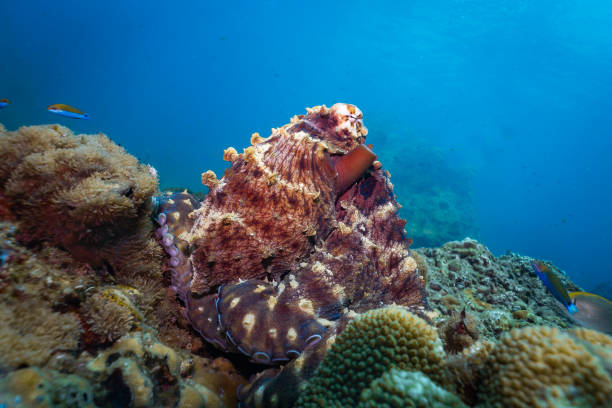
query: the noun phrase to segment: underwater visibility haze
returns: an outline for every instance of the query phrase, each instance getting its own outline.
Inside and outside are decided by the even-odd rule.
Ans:
[[[612,286],[612,2],[603,0],[569,1],[450,0],[446,1],[242,1],[122,2],[32,1],[2,4],[0,84],[0,138],[16,137],[5,151],[28,149],[27,142],[58,147],[66,130],[34,128],[10,134],[20,127],[57,123],[77,133],[109,135],[73,142],[84,156],[55,163],[110,169],[100,181],[80,181],[80,175],[47,178],[103,191],[110,181],[123,198],[95,208],[98,225],[71,203],[65,211],[48,204],[42,193],[18,192],[19,181],[9,173],[9,154],[3,155],[0,218],[22,221],[24,230],[0,229],[4,237],[30,243],[28,247],[3,249],[1,268],[40,249],[30,242],[48,241],[73,255],[68,262],[42,244],[51,268],[81,262],[114,275],[112,285],[99,276],[85,279],[87,267],[74,265],[85,284],[103,289],[66,300],[51,300],[47,320],[60,319],[65,327],[78,325],[64,316],[74,312],[87,325],[78,341],[66,332],[52,334],[59,350],[84,348],[95,357],[87,366],[107,385],[116,382],[108,356],[124,347],[138,349],[139,361],[120,357],[154,378],[153,362],[163,357],[169,366],[165,386],[179,387],[183,407],[198,399],[231,405],[236,387],[245,406],[257,406],[255,387],[275,391],[284,377],[262,373],[249,385],[240,363],[216,360],[212,366],[198,360],[188,367],[168,347],[242,354],[249,374],[262,371],[249,366],[284,364],[298,356],[323,360],[326,333],[338,330],[349,306],[362,315],[344,329],[319,369],[333,377],[334,363],[350,365],[340,347],[355,347],[348,334],[366,336],[388,319],[399,319],[392,329],[425,342],[437,336],[417,314],[433,304],[439,339],[423,354],[428,367],[411,367],[426,379],[405,371],[377,373],[365,399],[378,395],[374,384],[428,382],[425,388],[451,404],[479,404],[499,385],[496,380],[471,390],[457,368],[453,371],[461,392],[448,393],[438,369],[459,363],[439,358],[437,344],[449,355],[465,349],[478,339],[497,340],[506,330],[521,328],[515,344],[576,324],[610,333]],[[334,272],[329,253],[367,265],[379,252],[349,246],[348,237],[384,247],[390,264],[371,266],[386,279],[374,280],[371,299],[336,273],[323,289],[302,271],[307,263]],[[283,182],[283,174],[311,192],[297,218],[272,197],[247,190],[255,183],[257,192]],[[322,399],[356,405],[359,397],[328,396],[321,373],[300,396],[296,406],[309,406]],[[251,339],[250,330],[263,320],[280,322],[269,330],[297,339],[289,345]],[[293,257],[271,244],[279,241],[304,254],[322,236],[330,239],[315,246],[323,252],[292,267]],[[594,399],[579,400],[578,407],[612,402],[605,395],[607,377],[589,386]],[[167,306],[168,312],[152,312],[163,297],[162,282],[175,291],[184,315],[178,317],[179,306]],[[0,374],[21,367],[43,367],[47,360],[16,358],[0,361]],[[263,175],[249,168],[276,149],[278,170]],[[131,406],[158,404],[166,398],[152,385],[151,398],[130,391]],[[157,278],[134,278],[145,259],[161,259]],[[102,236],[126,240],[115,246],[79,242],[93,229]],[[262,312],[263,304],[286,301],[300,304],[281,316]],[[64,226],[75,230],[69,238],[60,236],[61,222],[46,229],[40,225],[60,214],[72,220]],[[575,349],[592,338],[578,331],[558,334]],[[240,242],[241,227],[251,222],[250,231],[263,231],[266,239]],[[331,168],[303,146],[312,143],[312,152],[332,146]],[[26,373],[56,387],[60,380],[42,369]],[[195,385],[197,378],[225,389],[211,397]],[[306,174],[304,160],[319,168],[312,185],[297,179]],[[286,287],[307,286],[298,295],[265,285],[289,279]],[[136,233],[146,224],[155,230],[159,248]],[[17,392],[0,382],[0,407],[21,406],[2,397]],[[371,310],[374,303],[411,306],[415,316],[397,309]],[[119,222],[130,234],[105,218],[118,215],[127,203],[135,207]],[[112,398],[92,391],[88,403],[113,406]],[[270,204],[247,215],[235,215],[252,204],[250,199]],[[339,131],[326,117],[340,123],[353,139],[340,141]],[[409,257],[405,238],[391,232],[404,228],[416,255]],[[302,141],[299,130],[325,140],[324,144]],[[138,293],[139,284],[159,288],[156,296]],[[342,192],[322,186],[338,174]],[[265,248],[261,263],[250,264],[258,244]],[[500,346],[479,348],[495,355],[512,352]],[[239,197],[240,205],[230,211],[225,197]],[[231,241],[236,247],[224,255],[214,251]],[[402,288],[391,285],[389,279],[409,276]],[[254,215],[274,218],[274,224],[259,225]],[[11,285],[0,269],[0,294]],[[346,238],[328,221],[337,216]],[[65,202],[81,202],[76,187]],[[531,323],[546,326],[545,332],[529,332]],[[397,264],[415,273],[394,275]],[[293,242],[279,235],[285,232],[302,236]],[[57,365],[50,368],[69,374],[78,371]],[[486,363],[475,381],[490,376]],[[136,170],[131,154],[148,167]],[[310,379],[296,373],[291,384]],[[149,324],[161,340],[146,335]],[[223,372],[223,380],[211,380],[214,372]],[[356,238],[358,223],[368,230]],[[42,208],[34,216],[24,208]],[[216,225],[213,214],[226,214]],[[123,322],[110,330],[107,321]],[[94,257],[90,245],[102,249]],[[339,196],[351,205],[336,204]],[[177,193],[186,189],[198,197]]]

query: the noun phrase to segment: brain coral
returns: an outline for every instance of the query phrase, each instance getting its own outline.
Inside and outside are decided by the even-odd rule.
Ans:
[[[393,367],[408,371],[421,371],[438,383],[444,382],[444,351],[436,330],[420,318],[397,306],[391,306],[369,311],[352,320],[339,336],[312,379],[300,394],[296,407],[355,406],[359,400],[362,391],[367,388],[372,381],[378,378]]]
[[[420,372],[410,372],[399,370],[394,368],[377,379],[372,382],[368,388],[361,393],[360,401],[357,408],[401,408],[405,407],[418,408],[463,408],[467,406],[456,396],[433,382],[427,376]]]
[[[570,332],[565,333],[556,328],[548,327],[530,327],[521,329],[515,329],[503,335],[500,342],[496,345],[486,362],[483,372],[483,384],[479,394],[480,398],[487,406],[498,407],[544,407],[564,405],[574,407],[611,406],[612,402],[612,355],[611,340],[600,333],[582,329],[574,335]],[[595,353],[591,351],[593,347],[603,348]]]
[[[24,127],[12,132],[0,131],[0,194],[8,201],[11,213],[18,219],[20,226],[20,239],[26,241],[47,240],[70,251],[74,257],[96,266],[108,266],[111,272],[125,270],[131,273],[158,271],[162,253],[159,247],[149,234],[153,229],[149,217],[152,208],[152,196],[157,190],[157,180],[150,169],[102,134],[92,135],[75,135],[68,129],[57,125]]]

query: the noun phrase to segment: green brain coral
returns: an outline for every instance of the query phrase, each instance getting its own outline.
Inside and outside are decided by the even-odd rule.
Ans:
[[[359,400],[362,391],[368,387],[371,383],[392,368],[408,371],[420,371],[439,383],[443,382],[444,351],[436,330],[420,318],[412,314],[405,309],[397,306],[391,306],[366,312],[351,321],[338,337],[328,354],[309,383],[301,393],[295,407],[348,406],[355,406]]]
[[[358,408],[400,408],[404,407],[425,408],[465,408],[466,406],[457,396],[449,392],[433,382],[427,376],[420,372],[410,372],[399,370],[393,369],[371,383],[369,387],[362,392]]]

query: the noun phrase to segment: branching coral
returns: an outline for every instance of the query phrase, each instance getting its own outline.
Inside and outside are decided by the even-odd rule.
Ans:
[[[444,350],[435,330],[423,320],[400,307],[391,306],[385,308],[369,311],[351,321],[339,336],[313,378],[300,395],[295,407],[342,406],[354,406],[358,401],[363,390],[373,381],[393,367],[408,371],[421,371],[438,383],[444,383]]]

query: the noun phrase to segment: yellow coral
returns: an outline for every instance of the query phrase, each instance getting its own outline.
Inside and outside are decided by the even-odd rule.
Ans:
[[[235,370],[228,360],[218,359],[212,362],[195,356],[185,359],[173,349],[162,343],[152,334],[144,330],[124,336],[107,349],[99,353],[97,357],[88,362],[86,367],[97,382],[105,382],[120,379],[130,392],[128,397],[119,403],[136,407],[146,407],[155,405],[161,399],[163,406],[191,407],[220,407],[236,405],[236,389],[247,382]],[[168,400],[162,398],[162,389],[171,389],[165,396]],[[190,378],[183,379],[188,373]],[[176,404],[169,402],[177,399]],[[117,378],[117,372],[122,373]]]
[[[393,367],[408,371],[421,371],[438,383],[443,383],[444,351],[436,330],[420,318],[397,306],[391,306],[366,312],[351,321],[338,337],[327,356],[307,386],[300,394],[296,407],[339,406],[355,406],[361,393],[371,382]]]
[[[612,375],[605,370],[612,362],[610,358],[610,338],[599,333],[584,329],[566,333],[551,327],[529,327],[521,329],[514,329],[503,336],[488,358],[483,371],[484,383],[480,393],[481,399],[491,406],[498,407],[546,407],[561,403],[568,403],[572,406],[612,406]],[[590,350],[596,346],[605,348],[608,354],[594,353]]]
[[[119,286],[106,288],[100,292],[94,294],[86,300],[82,308],[85,315],[91,331],[97,335],[102,337],[104,341],[114,341],[127,333],[134,328],[138,328],[144,320],[144,316],[136,307],[130,298],[130,294],[135,290],[132,288]],[[137,293],[132,296],[139,296],[141,293]]]
[[[23,408],[27,407],[46,408],[72,407],[89,408],[94,408],[92,385],[85,379],[75,375],[66,375],[53,370],[48,370],[36,368],[23,368],[9,374],[0,380],[0,406],[8,408],[16,407]]]
[[[205,386],[189,380],[183,382],[180,391],[180,399],[176,407],[179,408],[224,408],[225,406],[219,396],[215,394]]]

